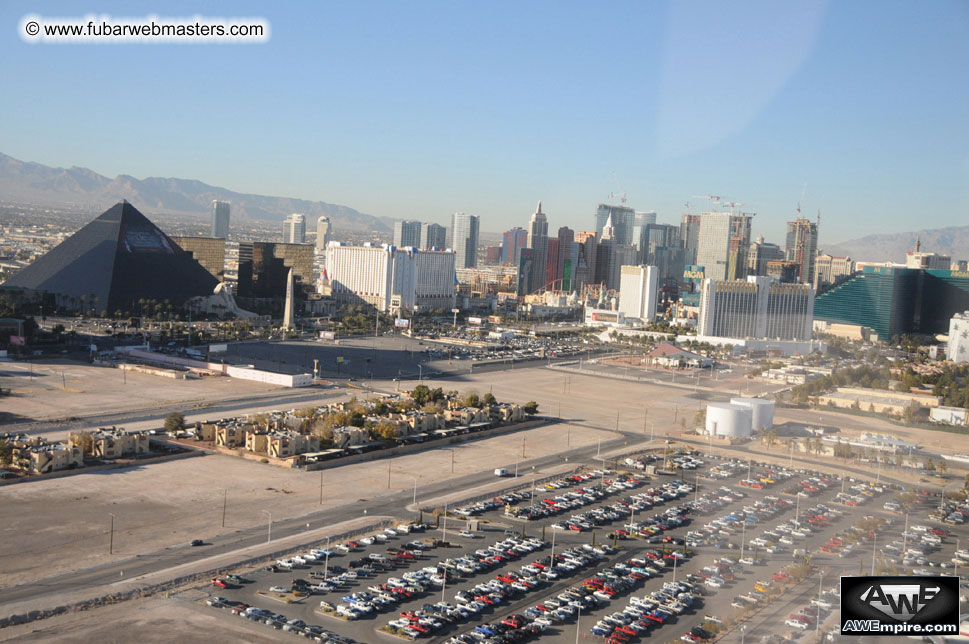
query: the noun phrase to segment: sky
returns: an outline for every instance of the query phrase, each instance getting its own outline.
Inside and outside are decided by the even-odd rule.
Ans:
[[[657,212],[659,222],[677,223],[683,212],[707,209],[714,194],[755,215],[752,232],[783,245],[784,224],[801,210],[813,219],[821,209],[821,245],[866,235],[969,224],[969,3],[962,0],[852,2],[696,1],[373,2],[368,0],[270,3],[168,2],[54,2],[7,0],[0,4],[0,151],[23,160],[64,167],[84,166],[102,174],[190,178],[242,192],[303,198],[347,205],[369,214],[446,223],[455,210],[480,215],[482,229],[495,232],[526,223],[541,199],[551,227],[592,228],[595,206],[625,192],[627,206]],[[21,39],[20,22],[27,15],[78,17],[89,13],[115,16],[258,16],[272,25],[265,44],[37,44]]]

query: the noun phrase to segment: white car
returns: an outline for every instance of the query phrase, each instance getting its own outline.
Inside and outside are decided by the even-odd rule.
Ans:
[[[784,622],[787,626],[795,628],[802,630],[806,630],[808,628],[808,624],[804,622],[792,619],[788,619]]]
[[[270,587],[269,591],[275,593],[285,593],[289,591],[286,588],[282,586],[275,585],[271,587]]]

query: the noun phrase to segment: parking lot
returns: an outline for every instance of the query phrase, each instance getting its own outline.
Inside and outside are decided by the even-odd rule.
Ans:
[[[341,641],[305,628],[309,624],[357,641],[402,637],[433,641],[523,641],[532,637],[553,640],[568,634],[600,636],[612,642],[634,641],[640,636],[694,640],[775,598],[762,612],[780,619],[781,630],[796,636],[827,615],[840,571],[870,567],[869,538],[859,533],[851,549],[843,546],[860,513],[844,503],[848,495],[864,498],[865,514],[885,523],[874,528],[885,545],[903,537],[897,513],[884,507],[894,492],[847,480],[820,477],[807,472],[699,457],[696,471],[682,471],[682,479],[664,476],[650,480],[631,472],[626,483],[643,482],[626,489],[616,472],[600,472],[585,480],[537,490],[533,504],[526,496],[495,501],[472,512],[484,528],[472,536],[456,534],[457,517],[449,517],[445,548],[443,526],[415,534],[385,536],[348,554],[321,545],[313,560],[285,572],[254,571],[244,576],[245,582],[212,591],[228,600],[221,611],[227,616],[241,603],[280,615],[262,617],[280,628],[293,619],[290,629],[326,641]],[[811,578],[796,584],[795,554],[812,556]],[[752,621],[746,636],[777,634],[777,625]],[[285,603],[296,579],[296,589],[318,586],[309,596]],[[819,572],[829,581],[816,605],[810,603],[819,588]],[[322,589],[318,582],[335,577],[341,578],[336,588]],[[662,498],[660,491],[684,490],[680,498]],[[318,612],[321,600],[334,607],[328,615]],[[880,567],[893,563],[880,555],[875,562]],[[287,593],[268,593],[273,585]],[[354,612],[356,603],[371,608]]]

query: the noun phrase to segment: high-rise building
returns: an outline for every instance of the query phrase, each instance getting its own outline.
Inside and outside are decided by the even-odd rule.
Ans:
[[[767,261],[766,276],[783,283],[797,283],[799,274],[802,265],[794,261],[776,260]]]
[[[532,259],[532,268],[528,292],[533,292],[543,287],[546,283],[545,278],[547,262],[548,221],[546,216],[542,211],[540,200],[535,213],[531,217],[529,222],[527,247],[533,250]]]
[[[680,225],[680,235],[681,245],[684,251],[684,262],[687,264],[696,264],[696,258],[699,241],[699,235],[701,216],[697,214],[684,213],[682,217],[682,221]]]
[[[172,240],[184,250],[191,253],[194,259],[200,264],[214,277],[220,281],[224,281],[226,240],[222,238],[212,238],[173,236]]]
[[[946,333],[953,315],[969,310],[969,274],[948,270],[930,270],[875,266],[865,266],[862,270],[818,295],[815,308],[816,318],[825,321],[871,327],[885,341],[895,336],[914,333],[929,334]]]
[[[572,291],[571,283],[574,278],[575,266],[573,255],[577,253],[577,249],[574,248],[574,231],[568,227],[560,227],[557,234],[558,244],[557,274],[555,279],[562,279],[562,291]]]
[[[810,283],[814,276],[814,263],[817,252],[818,232],[818,223],[800,217],[795,220],[787,223],[787,229],[785,255],[785,261],[794,262],[799,266],[797,280],[802,283]]]
[[[225,239],[228,237],[230,225],[230,202],[226,201],[212,200],[212,207],[211,237]]]
[[[814,284],[816,293],[832,285],[839,283],[851,275],[855,272],[855,263],[849,256],[839,257],[828,254],[819,254],[815,259],[815,276],[812,283]]]
[[[318,218],[317,229],[317,233],[315,245],[316,251],[320,252],[324,251],[330,239],[330,219],[326,216],[322,216]]]
[[[696,264],[704,266],[707,278],[718,280],[730,280],[741,279],[746,276],[747,266],[747,255],[750,244],[750,216],[743,214],[738,215],[730,213],[712,212],[701,214],[696,257]]]
[[[382,311],[446,308],[453,308],[455,293],[455,253],[451,251],[433,251],[387,245],[378,246],[367,244],[363,246],[351,246],[333,243],[327,247],[327,271],[333,297],[341,301],[366,303]]]
[[[295,213],[288,216],[284,223],[284,230],[283,239],[284,243],[295,244],[304,244],[306,230],[305,217],[303,214]]]
[[[946,359],[958,363],[964,363],[969,362],[969,310],[961,313],[956,313],[950,320],[946,353]]]
[[[776,244],[766,242],[762,236],[758,236],[754,242],[750,244],[748,255],[748,274],[755,276],[767,276],[767,263],[774,260],[784,260],[785,256],[785,252]]]
[[[503,233],[501,260],[502,264],[509,264],[517,266],[521,249],[526,247],[528,235],[527,231],[520,227],[515,227]]]
[[[400,247],[420,247],[421,241],[421,222],[417,221],[406,221],[403,220],[394,222],[393,245]]]
[[[576,231],[575,236],[575,243],[577,247],[577,263],[575,273],[575,283],[571,288],[575,291],[581,291],[585,286],[597,283],[596,268],[597,239],[594,231]]]
[[[941,270],[949,270],[951,266],[951,257],[928,252],[908,251],[906,259],[906,268]]]
[[[624,245],[637,243],[634,233],[636,222],[636,211],[632,208],[599,203],[596,210],[596,236],[602,240],[603,231],[607,221],[611,220],[614,229],[613,238],[617,244]]]
[[[780,284],[767,277],[751,276],[744,280],[721,280],[705,279],[702,284],[698,328],[698,336],[707,336],[744,339],[748,338],[790,340],[808,340],[812,338],[814,310],[814,293],[809,284]]]
[[[639,254],[639,258],[645,258],[648,253],[647,249],[649,234],[646,230],[647,227],[656,225],[657,214],[653,211],[635,211],[633,221],[634,221],[631,238],[628,243],[636,246]]]
[[[456,252],[456,269],[477,268],[477,253],[479,233],[479,217],[462,213],[455,213],[452,215],[451,236],[452,241],[451,248]]]
[[[558,238],[547,238],[546,261],[546,270],[544,278],[544,284],[551,284],[561,279],[561,273],[559,267],[559,250],[560,246]],[[560,288],[559,284],[555,284],[550,287],[556,289]]]
[[[658,294],[658,272],[654,266],[637,266],[623,265],[621,269],[620,287],[619,310],[626,318],[636,318],[644,320],[652,320],[656,314]]]
[[[485,263],[489,265],[496,265],[501,263],[501,246],[487,246],[485,250]]]
[[[419,246],[423,249],[434,249],[445,250],[447,243],[446,227],[433,223],[421,223],[420,241]]]
[[[286,288],[287,273],[292,269],[298,294],[314,291],[314,266],[315,246],[307,244],[292,244],[268,242],[238,241],[224,242],[224,281],[233,287],[233,293],[241,297],[266,298],[275,298],[282,297]]]
[[[520,296],[531,293],[530,285],[533,268],[533,259],[534,253],[533,249],[527,248],[522,248],[519,253],[518,276],[516,294]]]
[[[616,229],[608,219],[603,227],[602,237],[596,250],[596,280],[610,290],[618,290],[620,285],[621,266],[626,265],[632,265],[636,264],[637,249],[634,245],[616,243]]]

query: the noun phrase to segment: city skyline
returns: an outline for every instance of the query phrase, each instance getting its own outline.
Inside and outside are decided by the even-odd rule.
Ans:
[[[713,3],[615,6],[607,10],[575,3],[523,7],[501,3],[485,9],[425,3],[406,9],[383,3],[314,7],[325,20],[325,39],[304,19],[308,4],[269,9],[248,3],[207,9],[206,14],[263,15],[273,27],[266,45],[30,45],[10,33],[0,41],[1,66],[12,87],[48,87],[49,100],[37,102],[33,92],[11,93],[0,110],[6,126],[4,153],[48,165],[89,167],[101,173],[193,178],[239,191],[328,201],[377,216],[445,223],[453,212],[475,213],[488,233],[523,225],[537,200],[542,199],[554,225],[589,230],[595,206],[624,191],[629,207],[658,213],[658,222],[677,223],[688,201],[694,213],[710,205],[694,195],[720,194],[756,214],[753,232],[779,244],[798,204],[811,220],[821,208],[820,247],[870,233],[942,227],[960,222],[969,201],[965,152],[969,126],[960,111],[969,90],[953,80],[968,52],[966,5],[945,1],[924,9],[897,2],[871,8],[833,3],[763,4],[733,10]],[[71,4],[10,2],[0,12],[11,26],[30,11],[50,16],[79,14]],[[295,47],[322,70],[322,84],[295,82],[297,71],[279,72]],[[98,99],[122,88],[142,109]],[[132,9],[111,1],[98,9],[111,15],[131,15]],[[585,47],[588,31],[603,33],[610,47]],[[198,8],[174,2],[165,15],[192,15]],[[556,44],[545,48],[527,46],[536,32]],[[207,155],[185,154],[194,144],[206,146]],[[150,156],[131,140],[153,141]],[[84,87],[70,81],[87,69]],[[267,122],[256,118],[267,111],[280,117]]]

